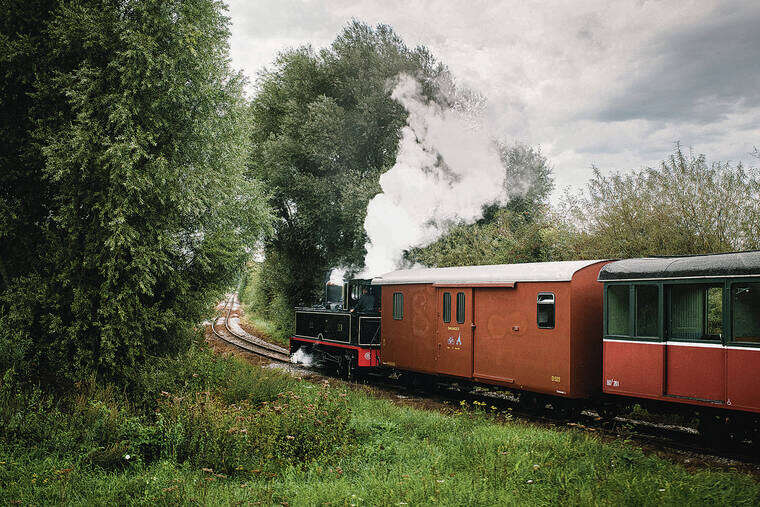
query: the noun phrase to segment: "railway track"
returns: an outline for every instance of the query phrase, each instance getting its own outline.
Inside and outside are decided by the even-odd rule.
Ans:
[[[277,362],[290,363],[290,358],[289,351],[281,347],[271,344],[252,336],[233,331],[230,327],[230,318],[236,297],[236,293],[234,291],[231,296],[227,300],[220,314],[216,316],[212,322],[211,327],[214,336],[228,343],[246,351]],[[224,329],[222,333],[217,330],[218,320],[224,318]]]
[[[572,427],[579,427],[606,437],[630,440],[656,451],[664,451],[674,454],[691,453],[698,461],[706,459],[723,459],[751,465],[753,475],[760,475],[760,456],[753,449],[724,449],[707,446],[692,430],[665,425],[617,417],[614,421],[604,420],[592,413],[585,412],[569,418],[553,414],[553,410],[536,411],[524,410],[512,396],[499,396],[489,392],[474,392],[467,389],[458,389],[450,384],[444,387],[434,383],[426,388],[411,388],[387,375],[370,374],[366,378],[374,388],[404,398],[400,393],[405,393],[413,397],[448,403],[465,401],[472,405],[473,401],[496,406],[501,410],[508,409],[513,416],[521,420],[542,425]],[[222,310],[212,322],[212,333],[219,339],[243,350],[279,363],[290,363],[289,351],[249,335],[237,332],[230,328],[231,316],[236,298],[235,292],[226,301]],[[222,333],[218,329],[220,319],[225,319]]]

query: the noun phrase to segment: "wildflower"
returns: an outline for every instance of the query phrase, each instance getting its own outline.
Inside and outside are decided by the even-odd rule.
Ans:
[[[527,484],[533,484],[534,481],[532,480],[527,480]]]
[[[540,465],[538,464],[534,464],[533,467],[534,470],[538,470],[540,467]]]
[[[128,454],[125,454],[124,457],[125,460],[128,460],[132,457]]]
[[[291,440],[295,439],[295,437],[291,435],[286,435],[286,439]]]

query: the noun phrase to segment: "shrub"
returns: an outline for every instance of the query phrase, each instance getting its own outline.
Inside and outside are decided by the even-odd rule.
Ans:
[[[257,407],[248,400],[235,404],[227,404],[219,397],[208,391],[198,392],[185,396],[166,395],[161,405],[158,421],[159,432],[162,436],[162,457],[229,474],[241,472],[248,474],[252,471],[271,473],[289,465],[295,465],[325,458],[336,454],[352,441],[352,433],[349,428],[350,412],[344,398],[324,388],[314,395],[299,395],[291,391],[281,394],[275,401],[265,402]]]
[[[236,358],[215,356],[202,344],[197,344],[175,359],[152,359],[128,394],[134,401],[112,385],[101,385],[92,378],[78,384],[76,390],[56,397],[37,386],[21,382],[12,370],[5,371],[0,386],[0,443],[54,456],[76,456],[77,464],[112,470],[125,468],[135,463],[146,465],[161,459],[207,468],[226,474],[260,472],[273,473],[285,467],[333,457],[353,441],[354,434],[349,427],[351,413],[343,393],[336,393],[327,387],[298,393],[295,379],[284,374],[248,364]]]

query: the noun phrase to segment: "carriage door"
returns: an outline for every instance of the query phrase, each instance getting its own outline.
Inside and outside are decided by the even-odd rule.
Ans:
[[[472,341],[473,307],[472,296],[473,292],[471,288],[447,287],[442,287],[436,289],[437,297],[437,316],[436,371],[441,374],[465,377],[472,377],[472,360],[473,346]]]
[[[704,401],[725,402],[725,350],[723,346],[723,313],[724,293],[723,284],[674,284],[666,287],[668,311],[668,335],[666,343],[665,359],[666,363],[665,388],[666,395]]]

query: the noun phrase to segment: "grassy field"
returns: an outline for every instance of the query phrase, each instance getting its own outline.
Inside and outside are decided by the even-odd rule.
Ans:
[[[7,373],[0,394],[0,502],[103,504],[193,503],[230,504],[245,502],[346,505],[463,504],[709,504],[756,505],[760,500],[760,485],[749,476],[734,472],[690,471],[622,443],[603,443],[590,433],[573,430],[553,430],[512,422],[498,423],[489,415],[490,407],[458,411],[455,416],[397,406],[361,391],[303,381],[235,359],[216,356],[200,346],[175,360],[151,363],[128,394],[85,382],[77,392],[53,399],[38,391],[20,388]]]

